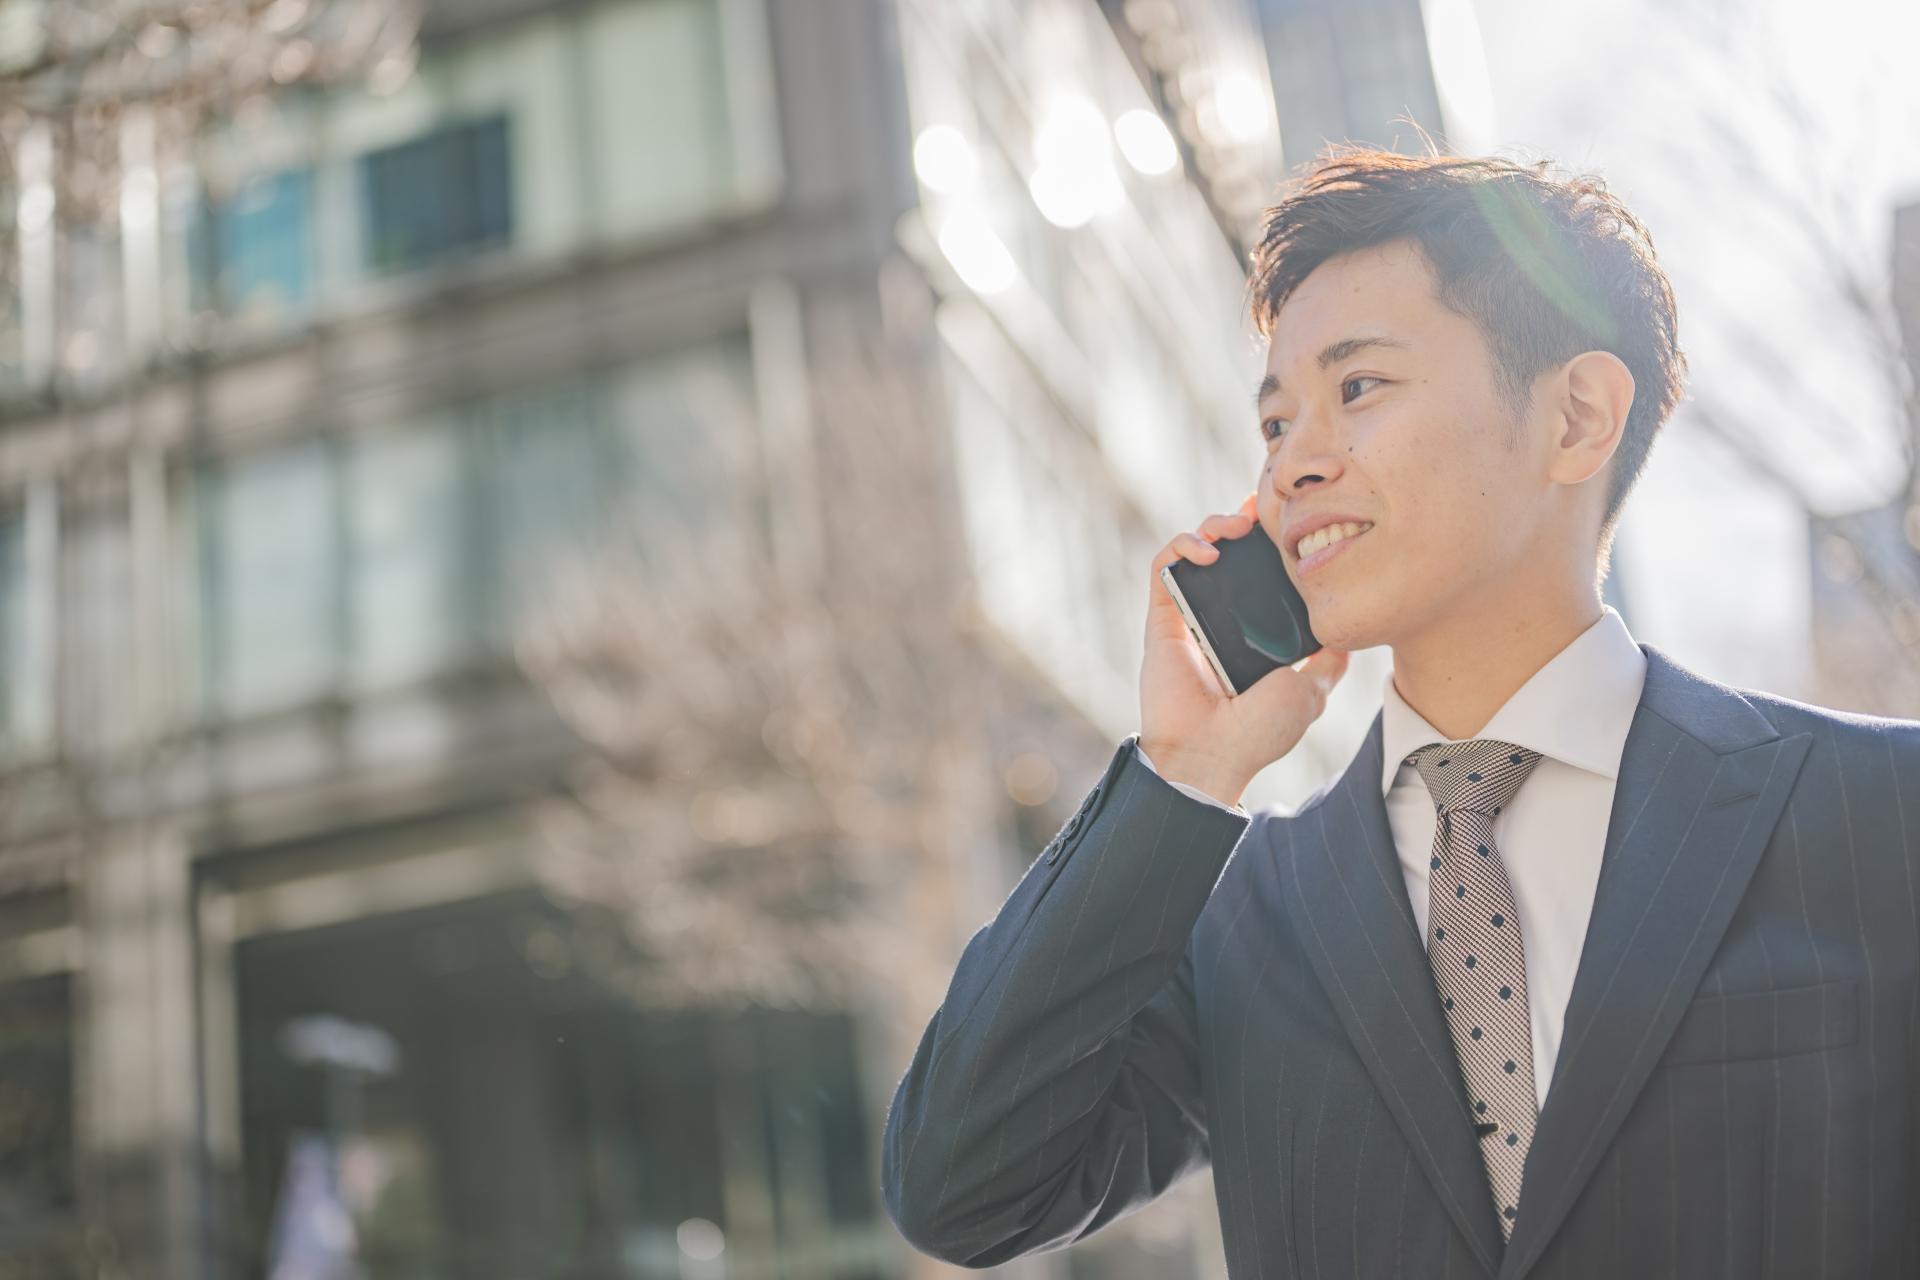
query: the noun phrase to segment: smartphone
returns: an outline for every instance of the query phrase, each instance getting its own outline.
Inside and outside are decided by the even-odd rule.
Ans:
[[[1323,647],[1311,631],[1307,607],[1286,570],[1280,550],[1257,520],[1248,534],[1214,541],[1220,555],[1205,566],[1179,557],[1160,570],[1165,585],[1219,679],[1230,694],[1237,695],[1276,668],[1292,665]]]

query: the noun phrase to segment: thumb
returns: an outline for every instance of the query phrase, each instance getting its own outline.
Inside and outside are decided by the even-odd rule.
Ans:
[[[1323,703],[1347,668],[1349,653],[1323,648],[1293,667],[1277,668],[1263,676],[1240,696],[1249,700],[1247,709],[1262,714],[1284,708],[1298,707],[1301,713],[1309,713],[1313,702]]]

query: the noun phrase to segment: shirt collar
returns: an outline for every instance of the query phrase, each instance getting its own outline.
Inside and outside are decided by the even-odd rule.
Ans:
[[[1532,675],[1473,737],[1510,742],[1610,779],[1616,779],[1619,763],[1644,684],[1647,659],[1614,607],[1603,604],[1602,616]],[[1394,686],[1391,669],[1385,678],[1382,699],[1383,736],[1382,793],[1390,792],[1400,770],[1417,773],[1403,761],[1415,750],[1433,741],[1449,741],[1407,703]]]

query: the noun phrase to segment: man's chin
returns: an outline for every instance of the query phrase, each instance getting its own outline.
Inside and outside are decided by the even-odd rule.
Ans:
[[[1309,623],[1315,638],[1325,647],[1351,652],[1367,649],[1388,642],[1377,626],[1369,625],[1365,619],[1355,617],[1352,610],[1338,607],[1319,608],[1309,607]]]

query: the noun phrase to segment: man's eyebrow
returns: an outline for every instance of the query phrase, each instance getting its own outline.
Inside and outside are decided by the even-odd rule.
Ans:
[[[1323,371],[1335,363],[1362,350],[1373,347],[1410,348],[1408,342],[1383,336],[1354,336],[1331,343],[1317,356],[1317,364]],[[1253,402],[1256,408],[1270,395],[1281,387],[1277,375],[1269,372],[1262,380],[1256,391]]]

